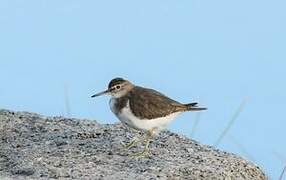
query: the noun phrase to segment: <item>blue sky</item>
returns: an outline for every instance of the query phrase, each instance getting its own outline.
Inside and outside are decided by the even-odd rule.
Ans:
[[[90,95],[106,88],[108,82],[113,78],[118,76],[125,77],[136,84],[156,89],[181,102],[197,101],[210,109],[203,113],[193,138],[205,144],[213,145],[242,101],[246,98],[246,105],[243,111],[219,146],[219,148],[251,159],[264,168],[272,178],[277,178],[285,165],[286,157],[285,128],[286,86],[285,82],[286,54],[286,11],[286,2],[281,0],[228,1],[224,0],[212,1],[190,0],[172,1],[168,0],[146,1],[85,1],[65,0],[59,1],[43,0],[31,1],[13,0],[0,0],[0,74],[2,82],[0,88],[0,108],[31,111],[47,115],[66,115],[65,98],[65,89],[67,89],[73,117],[90,118],[103,123],[114,123],[118,121],[110,111],[108,105],[108,96],[90,100]],[[189,136],[196,117],[196,113],[184,113],[171,125],[170,130]]]

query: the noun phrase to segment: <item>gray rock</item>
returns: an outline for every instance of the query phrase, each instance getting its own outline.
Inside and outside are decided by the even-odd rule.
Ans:
[[[189,179],[240,179],[263,180],[267,178],[260,168],[252,163],[234,154],[223,152],[212,147],[200,144],[197,142],[187,138],[167,131],[162,133],[154,139],[150,146],[150,156],[143,158],[136,158],[129,156],[133,153],[143,150],[143,145],[126,150],[122,147],[122,143],[128,143],[133,137],[134,133],[127,130],[120,124],[108,125],[97,124],[97,121],[73,119],[61,117],[45,117],[37,114],[25,112],[14,112],[6,110],[0,110],[0,178],[6,179],[109,179]]]

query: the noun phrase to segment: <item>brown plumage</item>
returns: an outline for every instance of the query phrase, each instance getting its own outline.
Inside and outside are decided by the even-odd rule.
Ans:
[[[117,99],[115,107],[117,107],[116,110],[119,114],[120,110],[125,107],[129,99],[129,104],[132,112],[133,114],[141,119],[152,119],[166,116],[176,112],[191,111],[205,110],[207,108],[200,108],[196,107],[197,103],[183,104],[176,101],[170,98],[159,92],[152,89],[149,89],[137,86],[134,86],[132,90],[130,91],[124,96]]]

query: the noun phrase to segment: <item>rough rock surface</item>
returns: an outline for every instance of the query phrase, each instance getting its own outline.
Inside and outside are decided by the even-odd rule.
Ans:
[[[142,145],[127,150],[122,147],[122,143],[126,143],[132,139],[133,133],[123,127],[119,124],[111,125],[106,125],[98,124],[97,121],[73,119],[61,117],[45,117],[37,114],[24,112],[15,112],[4,110],[0,110],[0,177],[6,179],[109,179],[185,179],[249,179],[254,180],[267,179],[264,173],[254,164],[233,154],[220,151],[209,146],[202,145],[197,142],[182,136],[167,131],[162,133],[151,143],[150,147],[151,151],[150,156],[144,158],[132,157],[129,155],[143,149]]]

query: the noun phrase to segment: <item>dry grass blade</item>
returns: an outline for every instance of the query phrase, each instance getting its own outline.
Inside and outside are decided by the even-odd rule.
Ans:
[[[235,137],[229,134],[230,135],[228,135],[232,142],[238,147],[239,151],[240,151],[244,154],[245,154],[248,159],[254,162],[255,162],[255,160],[253,156],[249,153],[243,144],[238,141]]]
[[[238,108],[233,116],[229,122],[227,126],[223,131],[214,145],[216,147],[218,146],[229,130],[234,123],[237,118],[244,108],[246,103],[246,99],[244,99]]]
[[[68,117],[71,117],[71,108],[70,104],[69,91],[69,87],[66,83],[64,86],[64,91],[65,105],[66,113]]]
[[[195,121],[191,131],[191,136],[190,134],[191,138],[193,138],[198,126],[199,121],[200,121],[201,114],[199,111],[196,115]]]
[[[279,178],[279,180],[282,180],[283,178],[284,173],[285,175],[286,169],[286,164],[285,167],[284,167],[282,172]]]
[[[286,162],[286,157],[281,153],[277,151],[273,151],[274,156],[280,161],[282,162],[280,163],[282,163]]]

